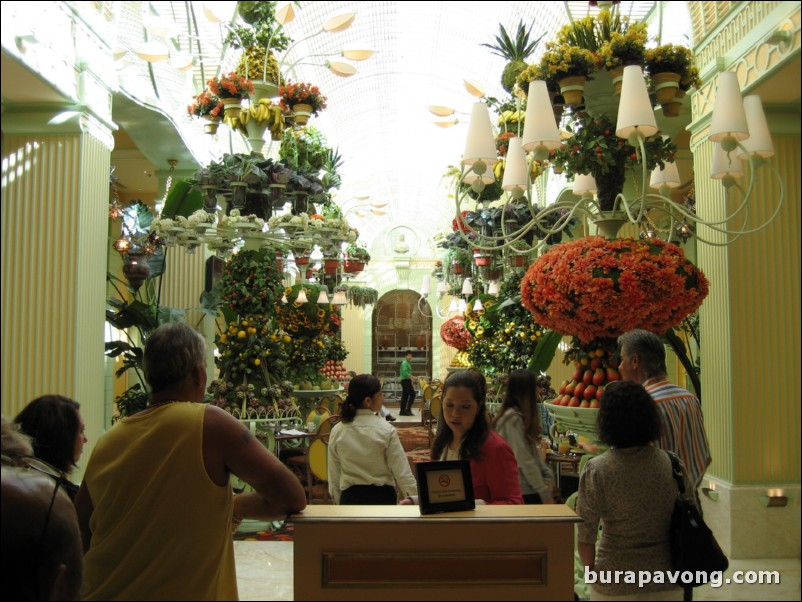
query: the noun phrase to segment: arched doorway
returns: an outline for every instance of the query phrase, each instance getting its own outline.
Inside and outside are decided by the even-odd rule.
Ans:
[[[412,353],[413,382],[417,383],[418,376],[430,380],[432,369],[432,330],[431,317],[425,317],[418,308],[419,295],[409,290],[396,290],[387,293],[380,298],[374,308],[372,320],[372,363],[374,374],[380,378],[384,378],[384,388],[385,398],[392,401],[400,399],[401,386],[398,379],[400,364],[406,354]]]

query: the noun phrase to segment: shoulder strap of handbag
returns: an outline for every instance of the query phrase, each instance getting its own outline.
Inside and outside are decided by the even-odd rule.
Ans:
[[[679,491],[679,496],[682,497],[685,492],[684,474],[681,461],[677,455],[671,451],[665,450],[670,459],[674,478],[677,483]]]

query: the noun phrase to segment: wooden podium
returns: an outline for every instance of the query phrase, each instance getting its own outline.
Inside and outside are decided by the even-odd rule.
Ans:
[[[294,598],[298,600],[573,600],[574,524],[580,520],[571,509],[563,505],[478,506],[471,511],[421,516],[417,506],[345,506],[314,505],[289,519],[294,525]]]

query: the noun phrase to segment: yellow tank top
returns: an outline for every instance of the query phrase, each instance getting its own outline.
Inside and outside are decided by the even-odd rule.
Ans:
[[[202,440],[205,404],[183,403],[169,404],[120,421],[99,439],[88,464],[84,479],[95,507],[89,523],[92,533],[91,547],[85,557],[83,600],[238,600],[231,525],[233,505],[231,486],[217,486],[209,477],[204,466]]]

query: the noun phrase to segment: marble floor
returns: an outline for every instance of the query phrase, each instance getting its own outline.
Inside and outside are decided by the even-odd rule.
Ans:
[[[293,542],[284,542],[234,541],[237,568],[240,600],[293,600]],[[724,578],[731,578],[734,571],[778,571],[781,583],[769,585],[726,584],[714,589],[710,584],[695,589],[694,599],[698,601],[737,600],[751,601],[768,600],[800,600],[800,559],[785,559],[733,560]]]

